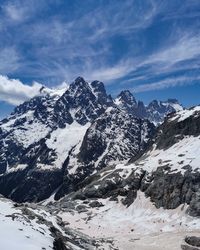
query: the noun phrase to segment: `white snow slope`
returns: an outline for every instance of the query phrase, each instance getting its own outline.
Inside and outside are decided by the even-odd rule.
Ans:
[[[92,208],[86,205],[88,212],[61,211],[59,214],[63,221],[69,223],[69,227],[79,231],[95,239],[99,239],[101,238],[109,240],[113,240],[113,249],[128,250],[136,249],[139,250],[159,250],[163,249],[170,250],[178,250],[186,235],[198,235],[200,232],[200,219],[191,217],[185,213],[187,206],[183,205],[174,210],[156,209],[154,205],[146,198],[142,192],[138,192],[138,195],[134,203],[128,208],[123,205],[120,200],[117,202],[106,200],[99,200],[105,206],[98,208]],[[84,205],[80,200],[78,205]],[[110,249],[108,245],[105,249]]]
[[[31,220],[26,216],[22,212],[20,209],[13,207],[13,203],[3,198],[0,198],[0,249],[5,250],[42,250],[40,249],[53,250],[53,237],[52,237],[48,227],[46,225],[37,223],[36,219]]]

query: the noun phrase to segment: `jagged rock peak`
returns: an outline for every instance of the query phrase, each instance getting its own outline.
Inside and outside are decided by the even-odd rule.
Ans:
[[[124,91],[120,91],[122,92],[118,95],[117,100],[122,101],[120,102],[126,103],[130,105],[135,105],[137,104],[136,100],[133,95],[129,90],[122,90]]]
[[[85,79],[82,77],[80,76],[76,78],[74,82],[77,83],[86,83]]]
[[[93,81],[91,83],[92,88],[97,89],[95,90],[100,90],[105,91],[105,88],[103,83],[97,80]]]
[[[70,84],[69,89],[69,90],[73,91],[72,90],[76,91],[74,90],[81,89],[79,90],[84,89],[88,89],[90,88],[88,83],[87,80],[86,82],[84,78],[79,76],[80,77],[78,77]]]
[[[154,100],[150,102],[148,106],[148,108],[160,108],[161,102],[157,100]]]

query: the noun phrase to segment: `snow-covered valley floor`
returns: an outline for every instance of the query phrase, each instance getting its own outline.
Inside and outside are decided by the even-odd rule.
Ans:
[[[64,222],[69,223],[69,227],[82,232],[87,235],[96,239],[106,239],[109,241],[113,241],[113,249],[129,250],[135,249],[140,250],[162,250],[160,249],[172,250],[181,249],[180,247],[186,235],[200,235],[200,219],[194,218],[185,214],[187,206],[181,206],[174,210],[156,209],[154,205],[146,198],[142,192],[139,192],[136,200],[131,206],[127,208],[119,202],[117,203],[113,201],[103,200],[99,200],[104,206],[97,208],[92,208],[80,202],[77,206],[85,206],[79,212],[71,211],[63,211],[58,214]],[[106,249],[111,249],[110,246]]]
[[[77,205],[74,207],[59,208],[59,205],[55,203],[50,205],[32,204],[16,205],[5,198],[0,198],[0,250],[53,250],[53,243],[55,239],[50,230],[51,225],[58,229],[67,240],[66,245],[67,249],[74,250],[130,250],[134,249],[139,250],[180,250],[186,236],[200,236],[200,219],[188,216],[186,213],[187,206],[183,205],[174,210],[156,209],[154,205],[146,198],[142,192],[138,192],[138,196],[133,204],[127,208],[121,202],[119,196],[119,202],[111,201],[107,199],[99,199],[98,202],[103,204],[103,206],[97,207],[90,207],[88,201],[74,201]],[[92,243],[93,239],[96,243]]]

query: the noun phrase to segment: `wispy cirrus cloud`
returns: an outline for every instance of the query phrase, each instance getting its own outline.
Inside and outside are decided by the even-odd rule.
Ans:
[[[138,88],[138,92],[145,91],[144,85],[153,83],[149,89],[153,90],[164,84],[172,88],[179,84],[168,84],[173,81],[180,82],[188,71],[192,82],[198,75],[198,69],[200,62],[200,54],[199,50],[200,42],[200,17],[199,0],[188,1],[184,0],[173,1],[151,0],[134,0],[114,1],[106,0],[96,1],[88,0],[84,1],[36,0],[15,0],[11,1],[5,1],[1,4],[0,21],[0,73],[27,79],[28,83],[35,79],[52,86],[66,80],[70,82],[80,74],[89,80],[98,79],[103,81],[114,89],[117,84],[121,88]],[[177,75],[181,79],[177,81]],[[195,74],[191,74],[194,69]],[[159,80],[162,84],[158,85]]]
[[[2,12],[2,16],[1,16],[4,20],[4,24],[10,26],[18,24],[22,24],[26,22],[31,18],[35,18],[33,17],[40,11],[47,6],[48,3],[44,0],[36,1],[38,0],[28,0],[30,1],[22,0],[14,0],[10,1],[2,1],[2,3],[0,3],[0,5]],[[49,0],[49,4],[53,1]]]
[[[165,66],[170,66],[183,61],[192,59],[196,57],[199,57],[200,53],[199,47],[200,43],[200,34],[196,34],[188,33],[189,34],[180,33],[178,37],[176,35],[176,40],[171,42],[173,43],[161,49],[156,53],[155,53],[148,58],[145,62],[146,64],[159,63],[163,63],[167,65]]]
[[[152,82],[147,84],[143,84],[136,87],[131,90],[136,93],[145,92],[159,90],[167,89],[168,88],[185,86],[194,84],[200,81],[200,76],[194,77],[196,76],[180,76],[178,77],[169,78],[162,80],[160,80],[156,82]]]
[[[137,60],[128,61],[127,68],[128,69],[129,77],[119,83],[122,85],[126,85],[130,87],[135,86],[134,90],[138,92],[143,92],[175,87],[178,86],[184,86],[193,82],[200,78],[200,73],[199,69],[200,65],[200,53],[199,49],[200,43],[200,34],[186,33],[181,33],[177,31],[176,37],[172,37],[170,42],[153,53],[147,56],[138,57]],[[149,84],[155,81],[155,84]],[[180,82],[183,81],[183,84]],[[125,76],[127,72],[125,72]]]
[[[7,4],[3,6],[3,9],[7,17],[13,21],[18,22],[19,22],[27,18],[27,9],[21,6],[19,6],[17,2],[11,2],[7,3]]]
[[[88,11],[81,13],[82,9],[77,7],[72,14],[66,12],[66,16],[62,14],[52,14],[45,18],[39,18],[27,23],[26,21],[33,16],[33,4],[35,1],[31,0],[29,4],[25,1],[16,0],[11,3],[3,4],[4,14],[4,20],[5,24],[9,24],[8,16],[13,21],[22,23],[21,27],[18,28],[20,36],[16,44],[19,48],[19,53],[22,53],[23,61],[27,61],[20,70],[24,70],[25,74],[44,76],[51,78],[63,78],[67,76],[71,79],[74,74],[79,75],[87,75],[87,78],[91,78],[90,75],[97,76],[102,74],[96,74],[99,68],[103,71],[104,67],[106,72],[102,75],[109,77],[104,79],[111,80],[113,73],[113,69],[118,67],[122,58],[115,63],[111,63],[115,54],[111,40],[116,36],[123,36],[126,40],[125,36],[129,36],[130,32],[148,27],[151,23],[156,12],[156,6],[153,1],[142,1],[126,0],[122,2],[105,1],[105,4],[100,5],[98,4]],[[21,50],[21,46],[25,47],[31,45],[31,49],[26,55]],[[71,15],[71,19],[66,18],[67,14]],[[109,75],[107,68],[112,70]],[[28,57],[30,54],[32,61]],[[48,66],[49,70],[45,70]]]

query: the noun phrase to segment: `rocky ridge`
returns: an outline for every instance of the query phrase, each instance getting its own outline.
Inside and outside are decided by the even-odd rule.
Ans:
[[[178,100],[174,99],[169,99],[166,101],[162,101],[154,100],[147,105],[146,105],[141,101],[137,101],[129,90],[125,90],[120,93],[114,101],[117,106],[131,114],[142,119],[147,119],[155,125],[157,126],[161,124],[164,120],[164,119],[168,114],[183,110],[183,106],[179,104]]]

